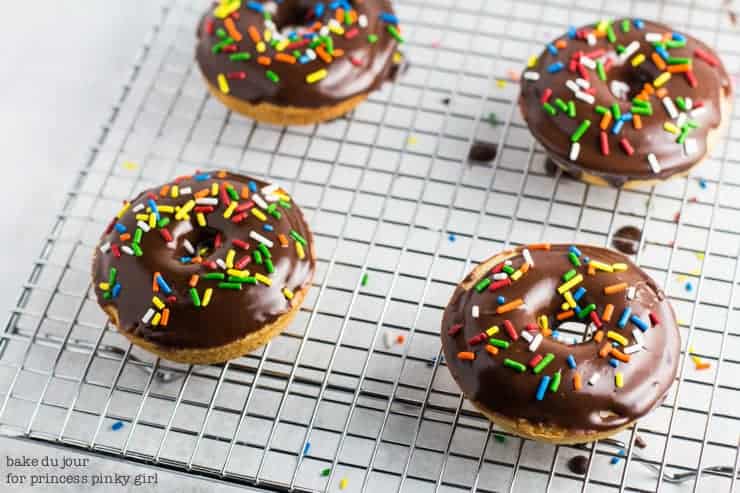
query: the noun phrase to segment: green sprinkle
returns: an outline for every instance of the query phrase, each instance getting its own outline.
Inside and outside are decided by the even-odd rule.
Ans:
[[[589,315],[590,313],[596,309],[596,305],[592,303],[588,305],[579,311],[577,315],[579,319],[582,319]]]
[[[568,257],[572,264],[576,267],[580,267],[581,265],[580,259],[578,257],[575,253],[571,252],[570,251]]]
[[[271,14],[267,9],[263,10],[263,18],[268,21],[269,21],[272,19]]]
[[[263,263],[263,258],[262,253],[258,250],[254,250],[252,253],[253,259],[257,264],[262,265]]]
[[[687,137],[689,132],[689,128],[685,126],[682,129],[680,134],[676,141],[679,144],[683,144],[685,141]]]
[[[143,252],[139,244],[137,243],[133,243],[132,242],[131,247],[135,254],[135,256],[139,257],[143,255]]]
[[[271,253],[267,247],[262,243],[260,243],[257,248],[262,253],[263,257],[267,259],[271,259],[272,257]]]
[[[679,96],[675,98],[676,105],[683,111],[687,110],[685,99],[681,96]]]
[[[290,236],[295,240],[302,244],[303,246],[307,246],[307,243],[304,237],[300,235],[297,231],[293,230],[290,231]]]
[[[613,27],[611,23],[607,26],[607,39],[608,39],[610,43],[614,43],[616,40],[616,36]]]
[[[362,286],[366,286],[368,282],[368,274],[366,273],[362,276],[361,280],[361,284]]]
[[[249,278],[248,276],[235,276],[232,275],[228,276],[227,281],[230,283],[246,283]]]
[[[526,371],[526,366],[523,364],[517,361],[507,358],[505,359],[504,360],[504,366],[514,369],[516,371],[521,373]]]
[[[550,103],[546,102],[544,104],[543,102],[543,107],[548,114],[552,116],[554,116],[557,114],[557,110]]]
[[[552,377],[549,388],[551,392],[557,392],[558,389],[561,381],[561,373],[562,372],[558,371]]]
[[[143,231],[141,228],[137,228],[135,231],[134,236],[134,240],[133,238],[134,243],[140,244],[143,237]]]
[[[571,279],[577,275],[577,271],[574,269],[572,269],[568,271],[563,275],[563,282],[567,282]],[[572,253],[574,252],[570,252],[568,253]]]
[[[374,34],[369,34],[368,37],[368,42],[372,44],[376,43],[378,40],[378,36]]]
[[[241,290],[242,288],[241,283],[237,282],[219,282],[217,286],[222,289]]]
[[[189,293],[192,301],[195,307],[200,307],[201,305],[201,301],[198,293],[196,289],[191,287],[189,290]]]
[[[683,64],[690,65],[692,60],[690,58],[680,57],[669,57],[667,61],[668,65],[679,65]]]
[[[551,363],[554,358],[555,357],[553,353],[547,353],[543,359],[535,366],[533,370],[535,374],[539,374],[543,369]]]
[[[290,209],[291,207],[291,206],[290,202],[281,199],[277,202],[281,205],[280,206],[286,209]]]
[[[235,43],[234,42],[233,38],[229,37],[227,37],[218,43],[214,45],[213,45],[211,50],[213,54],[217,54],[221,52],[225,47],[233,43]]]
[[[621,119],[621,110],[619,104],[615,102],[611,107],[611,109],[612,115],[615,121]]]
[[[112,289],[113,285],[114,286],[116,279],[117,274],[117,270],[115,267],[111,267],[109,273],[109,275],[108,282]]]
[[[491,112],[490,112],[486,118],[486,121],[492,126],[496,126],[500,123],[498,123],[498,119],[495,113]]]
[[[576,108],[575,104],[573,100],[569,100],[571,101],[568,101],[568,115],[571,119],[576,117]]]
[[[226,277],[223,273],[217,272],[210,272],[212,273],[207,273],[201,276],[203,279],[208,280],[222,280]]]
[[[391,24],[388,24],[387,27],[388,32],[400,43],[403,43],[404,41],[403,37],[400,34],[395,26]]]
[[[271,70],[267,70],[265,73],[266,77],[275,83],[278,83],[280,79],[279,77],[275,72]]]
[[[494,437],[496,441],[500,443],[504,443],[506,441],[506,437],[503,435],[499,434],[495,434]]]
[[[666,48],[671,49],[677,48],[681,48],[686,46],[686,41],[684,40],[669,40],[664,43]]]
[[[630,23],[629,19],[623,19],[621,25],[622,31],[626,33],[629,32],[630,32]]]
[[[597,73],[600,80],[605,81],[607,80],[606,74],[603,63],[599,60],[598,59],[596,63],[597,65]]]
[[[246,52],[241,52],[239,53],[235,53],[230,55],[230,61],[246,61],[250,60],[252,56],[250,53]]]
[[[568,107],[566,103],[561,99],[560,98],[556,98],[555,103],[558,108],[563,112],[567,112],[568,111]]]
[[[652,107],[650,106],[631,106],[631,113],[647,116],[652,116]]]
[[[218,38],[223,39],[227,37],[227,34],[224,28],[219,28],[216,30],[216,34]]]
[[[107,300],[113,299],[112,298],[112,293],[109,291],[107,291],[103,293],[103,298]]]
[[[578,142],[581,138],[586,132],[589,128],[591,124],[591,120],[585,120],[581,122],[581,123],[574,133],[571,136],[571,142]]]
[[[270,258],[266,258],[268,259],[265,259],[265,266],[268,273],[271,274],[275,272],[275,269],[272,262]]]
[[[167,226],[170,222],[170,218],[165,216],[166,217],[161,217],[159,221],[157,223],[158,228],[162,229],[163,228]]]
[[[616,48],[616,50],[618,54],[622,54],[625,50],[625,48],[622,44],[618,44]]]
[[[609,110],[609,109],[605,107],[600,105],[596,105],[595,108],[596,113],[597,113],[600,115],[602,115],[608,112]]]
[[[491,279],[489,278],[484,278],[477,283],[475,287],[475,290],[479,293],[483,292],[491,283]]]
[[[322,477],[326,477],[330,475],[331,471],[331,468],[324,468],[320,473],[320,474]]]
[[[325,46],[326,51],[331,55],[333,55],[334,51],[333,39],[329,36],[326,36],[322,38],[322,40]]]
[[[239,201],[239,196],[235,189],[233,187],[229,186],[226,189],[229,196],[233,201]]]
[[[503,340],[494,338],[490,338],[489,341],[490,344],[496,347],[504,349],[508,349],[510,345],[511,344],[507,341]]]
[[[692,120],[688,120],[686,124],[689,128],[695,129],[699,127],[700,126],[698,122],[696,120],[690,119]]]

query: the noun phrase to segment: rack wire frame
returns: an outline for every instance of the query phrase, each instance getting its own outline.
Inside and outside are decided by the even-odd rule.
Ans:
[[[506,78],[564,28],[607,16],[635,15],[662,20],[714,44],[733,73],[738,67],[738,35],[718,1],[625,2],[476,0],[397,1],[404,28],[410,70],[344,119],[307,128],[281,128],[257,124],[230,113],[208,97],[192,61],[193,29],[206,2],[179,0],[169,4],[142,51],[120,98],[57,217],[0,339],[0,429],[5,435],[197,476],[278,491],[337,491],[342,478],[348,491],[733,491],[737,484],[740,388],[734,377],[740,368],[740,296],[737,291],[740,247],[740,167],[734,157],[740,138],[733,112],[727,138],[692,176],[649,189],[630,191],[590,187],[547,170],[543,150],[531,138],[516,108],[517,85]],[[438,336],[440,315],[456,283],[475,263],[503,247],[542,240],[610,244],[615,231],[623,224],[638,225],[643,233],[635,260],[663,284],[681,319],[683,353],[678,380],[663,406],[619,437],[626,445],[622,456],[606,441],[578,447],[554,446],[523,440],[496,429],[463,399],[440,359]],[[220,366],[183,366],[154,358],[132,346],[106,323],[90,289],[89,262],[100,230],[123,198],[194,168],[228,168],[279,182],[294,194],[312,223],[319,257],[315,285],[294,325],[262,350]],[[488,166],[466,162],[467,151],[479,139],[498,144],[498,155]],[[567,470],[568,458],[587,453],[589,469],[583,477]],[[691,346],[713,369],[697,373],[687,353]],[[661,473],[701,472],[682,485],[671,483]],[[405,336],[403,344],[385,346],[386,333]],[[704,468],[716,464],[728,466],[735,474]],[[639,434],[648,445],[642,450],[634,445]],[[115,420],[125,423],[121,432],[110,429]]]

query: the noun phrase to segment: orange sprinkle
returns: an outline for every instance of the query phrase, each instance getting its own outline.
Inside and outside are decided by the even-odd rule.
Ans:
[[[312,31],[316,31],[320,30],[323,26],[322,22],[316,21],[312,27],[309,29]]]
[[[202,257],[198,256],[195,257],[191,259],[191,263],[197,264],[201,264],[203,260]]]
[[[170,189],[170,185],[164,185],[160,190],[160,196],[164,197],[168,195]]]
[[[711,364],[703,361],[699,361],[701,362],[696,362],[695,365],[696,370],[705,370],[711,368]]]
[[[638,114],[633,113],[633,117],[632,121],[633,123],[633,127],[636,129],[641,129],[642,127],[642,121],[640,115]]]
[[[548,328],[542,328],[541,331],[544,337],[548,337],[552,334],[552,330]]]
[[[556,41],[555,46],[559,49],[565,49],[567,46],[567,41],[563,39],[559,39],[561,40]]]
[[[613,347],[612,347],[611,351],[611,355],[616,359],[623,362],[629,362],[630,360],[630,356],[617,349]]]
[[[551,244],[549,243],[539,243],[535,244],[531,244],[526,247],[530,250],[550,250],[551,248]]]
[[[225,178],[226,176],[226,172],[223,170],[222,170],[218,172],[216,176],[219,178]]]
[[[520,268],[519,270],[523,273],[527,273],[530,268],[530,264],[527,262],[525,262]]]
[[[194,196],[196,198],[204,198],[209,196],[210,194],[210,190],[209,188],[205,188],[195,193]]]
[[[257,62],[262,65],[267,66],[271,65],[272,61],[270,57],[264,56],[260,56],[257,58]]]
[[[289,243],[287,238],[284,234],[280,233],[279,235],[278,233],[278,239],[282,247],[287,247]]]
[[[293,56],[285,53],[277,53],[275,56],[275,60],[291,64],[295,64],[297,59]]]
[[[602,130],[606,130],[611,122],[612,118],[612,116],[611,112],[605,112],[603,116],[600,123],[600,127]]]
[[[332,55],[336,58],[341,57],[344,55],[344,50],[337,48],[336,47],[333,51]]]
[[[683,73],[687,72],[691,70],[691,67],[687,64],[680,64],[676,65],[672,65],[667,68],[667,71],[671,73]]]
[[[240,42],[243,38],[243,36],[237,28],[234,21],[231,17],[227,17],[224,21],[224,25],[230,37],[232,37],[236,42]]]
[[[405,339],[405,336],[401,334],[399,334],[396,339],[396,341],[399,345],[400,344],[404,343]]]
[[[654,63],[658,69],[662,71],[666,69],[666,64],[664,61],[657,52],[653,52],[651,56],[651,58]]]
[[[157,282],[157,278],[160,274],[159,272],[155,272],[153,275],[152,286],[152,291],[156,293],[159,292],[159,285]]]
[[[602,315],[602,320],[606,322],[610,321],[611,318],[613,313],[614,308],[614,304],[607,304],[604,309],[604,311]]]
[[[357,12],[354,9],[349,11],[349,20],[350,20],[349,24],[351,25],[357,22],[358,16]]]
[[[464,360],[474,360],[476,355],[472,352],[459,352],[457,356],[458,356],[459,359]]]
[[[582,387],[582,382],[580,373],[576,372],[575,372],[573,376],[573,380],[574,390],[579,391]]]
[[[524,303],[523,299],[519,298],[503,305],[497,307],[496,312],[498,314],[502,314],[513,310],[520,306]]]
[[[261,38],[259,33],[255,26],[254,25],[250,25],[248,29],[248,33],[251,39],[255,44],[259,42],[260,42]]]
[[[555,318],[560,321],[563,320],[573,317],[576,313],[572,310],[568,310],[568,311],[558,313]]]
[[[622,282],[622,283],[615,284],[604,287],[604,294],[609,295],[617,293],[624,291],[628,288],[628,284],[626,282]]]
[[[189,282],[189,286],[192,287],[196,287],[199,281],[199,277],[197,274],[193,274],[190,279]]]
[[[492,355],[497,355],[499,351],[498,348],[489,344],[485,346],[486,351]]]
[[[248,188],[243,186],[241,192],[241,198],[244,199],[248,199],[250,194]]]
[[[344,16],[345,12],[343,8],[338,8],[335,12],[335,18],[339,23],[343,23],[344,19]]]
[[[655,92],[656,96],[662,99],[664,97],[668,94],[668,90],[664,87],[659,89]]]
[[[594,275],[596,274],[596,268],[591,265],[589,265],[588,270],[588,274],[593,276]]]
[[[130,233],[124,233],[119,236],[120,241],[125,242],[131,239],[131,237]]]
[[[161,315],[160,325],[163,326],[167,326],[169,320],[170,312],[169,308],[164,308]]]
[[[316,47],[315,51],[320,58],[326,63],[331,63],[333,59],[332,60],[332,56],[327,53],[324,48],[323,45],[321,46]]]
[[[654,88],[651,83],[645,83],[643,87],[643,91],[647,94],[650,95],[654,94],[655,91]],[[655,52],[654,55],[656,55]]]
[[[604,334],[604,332],[600,330],[594,334],[594,335],[593,339],[598,343],[599,343],[603,340]]]
[[[612,348],[611,344],[608,342],[603,345],[598,354],[602,358],[606,358],[610,353]]]

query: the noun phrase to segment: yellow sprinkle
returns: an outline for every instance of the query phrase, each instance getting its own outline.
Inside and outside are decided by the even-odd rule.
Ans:
[[[536,55],[531,55],[533,56],[530,56],[527,63],[527,67],[529,68],[533,68],[537,64],[538,58]]]
[[[171,188],[171,197],[173,198],[177,198],[179,195],[179,188],[177,185],[173,185]]]
[[[287,288],[283,288],[283,291],[282,291],[284,295],[287,299],[292,300],[294,296],[294,293]]]
[[[690,270],[690,274],[695,276],[699,276],[701,274],[701,270],[699,269],[695,269],[691,271]]]
[[[569,281],[565,283],[558,287],[558,293],[562,295],[563,294],[583,281],[583,276],[580,274],[578,274]]]
[[[158,326],[161,320],[161,313],[157,312],[153,317],[151,321],[152,326]]]
[[[178,210],[174,218],[178,220],[183,220],[187,215],[196,205],[194,200],[190,199]]]
[[[230,268],[227,270],[227,274],[231,276],[241,277],[245,277],[249,276],[250,272],[246,270],[241,270]]]
[[[276,50],[280,52],[284,51],[286,47],[290,44],[290,40],[287,38],[285,38],[279,42],[275,47]]]
[[[269,43],[272,39],[272,31],[269,29],[265,29],[263,37],[264,37],[265,42]]]
[[[257,51],[260,53],[264,53],[266,50],[266,46],[264,41],[259,41],[256,46]]]
[[[158,205],[158,211],[161,213],[170,214],[174,212],[174,210],[175,210],[173,206],[163,205]]]
[[[496,83],[497,87],[502,88],[504,88],[506,85],[506,80],[502,79],[497,79]]]
[[[241,5],[241,0],[222,0],[218,6],[214,9],[213,14],[216,18],[223,19],[230,15],[237,10],[238,10]]]
[[[200,212],[199,211],[196,215],[197,221],[199,225],[199,226],[203,227],[207,226],[207,222],[204,214]]]
[[[576,306],[576,302],[571,292],[569,291],[568,291],[564,293],[564,299],[565,297],[567,303],[563,305],[567,306],[568,307],[563,309],[566,311],[570,308],[574,308]]]
[[[672,123],[668,121],[666,121],[663,126],[665,130],[671,133],[676,134],[680,133],[680,129]]]
[[[393,63],[397,65],[401,63],[403,60],[403,56],[400,52],[396,51],[393,56]]]
[[[623,379],[624,381],[622,372],[616,372],[615,375],[615,384],[617,388],[622,388],[624,384]]]
[[[703,260],[705,257],[705,253],[699,252],[698,252],[695,254],[698,260]]]
[[[223,215],[223,217],[229,219],[238,205],[238,202],[234,201],[232,201],[225,211]]]
[[[614,272],[622,272],[628,270],[628,268],[627,264],[623,263],[616,263],[611,266]]]
[[[664,85],[671,77],[671,73],[669,72],[664,72],[656,78],[653,83],[654,87],[658,88]]]
[[[608,21],[606,20],[601,20],[598,24],[596,28],[597,31],[602,34],[606,32],[608,25]]]
[[[153,213],[151,213],[148,218],[148,225],[151,227],[149,228],[154,228],[156,225],[156,215]]]
[[[152,299],[152,302],[158,310],[162,310],[165,306],[165,304],[156,296],[155,295]]]
[[[98,286],[100,289],[104,291],[108,291],[110,288],[110,284],[106,282],[100,282]]]
[[[588,264],[596,269],[608,272],[613,272],[614,270],[612,266],[599,261],[591,260]]]
[[[232,249],[230,249],[227,253],[225,261],[227,268],[232,268],[234,264],[235,254],[236,256],[236,251]]]
[[[549,328],[549,320],[547,316],[545,315],[540,315],[537,320],[538,324],[539,327],[544,330],[548,330]]]
[[[122,165],[123,168],[127,170],[132,171],[138,169],[138,164],[131,161],[125,161]]]
[[[638,66],[645,61],[645,55],[641,53],[637,55],[631,60],[632,67],[636,67]]]
[[[685,275],[681,274],[677,276],[677,280],[682,283],[688,280],[688,277]]]
[[[340,490],[344,490],[347,486],[348,485],[348,481],[346,478],[342,478],[339,483],[339,486]]]
[[[625,337],[618,333],[613,331],[608,331],[607,333],[607,337],[613,340],[614,340],[623,346],[625,346],[628,344],[628,340]]]
[[[123,206],[119,211],[116,217],[119,219],[122,218],[124,214],[128,211],[131,206],[131,203],[129,202],[125,202]]]
[[[523,274],[521,271],[522,270],[516,270],[510,277],[510,278],[512,281],[516,281],[520,278],[521,278]]]
[[[252,214],[256,217],[262,221],[266,221],[267,217],[265,215],[262,211],[255,207],[254,206],[251,210]]]
[[[306,78],[307,83],[312,84],[324,79],[328,75],[328,71],[322,68],[322,69],[316,71],[308,74]]]
[[[230,90],[230,88],[227,80],[225,75],[223,73],[219,73],[217,77],[217,80],[220,91],[225,94],[229,94]]]
[[[209,305],[210,302],[212,297],[213,289],[211,288],[207,288],[204,293],[203,298],[201,301],[201,306],[205,307]]]
[[[254,277],[260,282],[268,286],[272,285],[272,280],[264,275],[259,273],[255,273]]]
[[[150,216],[149,214],[139,213],[141,214],[138,214],[134,217],[138,220],[136,221],[148,221]]]
[[[572,307],[566,302],[565,302],[561,304],[561,309],[562,311],[566,311],[570,309]]]
[[[344,30],[340,25],[335,24],[331,23],[333,24],[329,24],[329,30],[334,33],[338,35],[343,35],[345,31]]]
[[[216,182],[214,182],[211,187],[211,195],[214,196],[218,195],[219,191],[219,184]]]
[[[488,330],[487,328],[486,333],[490,338],[499,332],[499,327],[494,325],[495,326],[491,326]]]
[[[302,244],[298,242],[295,243],[296,247],[296,251],[299,258],[300,259],[304,259],[305,257],[305,253]]]
[[[415,145],[417,142],[417,138],[414,136],[409,136],[407,140],[407,143],[410,145]]]

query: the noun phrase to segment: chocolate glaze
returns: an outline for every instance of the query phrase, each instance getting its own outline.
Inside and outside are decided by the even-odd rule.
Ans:
[[[673,311],[667,299],[651,278],[619,252],[591,246],[577,245],[583,256],[609,264],[622,263],[629,265],[625,272],[588,274],[585,266],[577,269],[584,279],[580,285],[588,290],[579,303],[580,307],[595,302],[599,316],[608,302],[616,306],[610,322],[604,322],[604,330],[614,330],[628,339],[630,345],[635,343],[630,322],[624,329],[617,329],[617,321],[626,305],[649,325],[648,313],[653,312],[661,322],[644,333],[644,349],[631,355],[631,361],[618,365],[624,376],[624,387],[615,387],[615,368],[597,354],[603,343],[590,339],[572,346],[545,336],[536,353],[529,351],[528,344],[521,336],[513,342],[504,330],[503,320],[510,320],[518,334],[543,314],[550,315],[550,328],[556,329],[560,323],[554,317],[564,300],[555,290],[563,282],[561,276],[573,267],[567,257],[569,245],[552,245],[550,250],[530,250],[535,266],[510,286],[494,291],[486,290],[479,294],[472,286],[488,272],[472,272],[462,283],[472,283],[470,290],[458,285],[445,311],[441,329],[441,338],[448,368],[468,399],[476,402],[484,409],[514,420],[522,418],[532,423],[557,426],[575,432],[616,429],[644,415],[662,402],[676,375],[680,349],[680,339]],[[512,342],[510,347],[493,356],[484,349],[485,344],[470,345],[468,340],[495,325],[502,329],[495,337]],[[537,376],[528,365],[526,373],[518,373],[502,364],[506,357],[526,364],[536,354],[554,353],[555,359]],[[562,381],[556,394],[549,391],[542,402],[534,398],[542,375],[553,375],[558,371],[562,371]],[[624,281],[637,288],[634,300],[627,300],[626,292],[604,295],[603,287]],[[525,305],[504,314],[496,315],[498,295],[504,295],[507,301],[523,298]],[[499,261],[511,259],[515,269],[523,263],[521,247],[498,256]],[[573,390],[573,375],[576,370],[581,374],[583,385],[580,391]],[[477,355],[474,361],[458,359],[460,351],[473,351]],[[575,357],[577,367],[574,371],[565,363],[569,353]],[[455,335],[448,335],[451,326],[462,323],[464,327]],[[595,371],[602,377],[593,385],[587,383]],[[472,316],[472,305],[480,306],[480,317],[476,319]],[[566,321],[580,321],[576,317]]]
[[[257,53],[254,42],[248,37],[249,26],[256,26],[259,33],[265,32],[264,18],[261,14],[244,6],[238,10],[240,18],[234,22],[244,38],[237,43],[239,52],[249,52],[253,57],[247,61],[230,61],[229,54],[222,53],[212,54],[212,47],[221,40],[215,35],[209,35],[203,27],[205,22],[213,21],[215,29],[223,28],[224,20],[213,16],[213,7],[209,7],[199,26],[196,59],[202,73],[212,86],[217,87],[217,74],[244,70],[248,74],[245,80],[229,80],[231,96],[253,103],[264,102],[280,106],[313,107],[331,106],[354,96],[370,92],[380,87],[384,81],[393,78],[398,69],[392,58],[399,43],[386,31],[386,23],[378,17],[381,12],[394,13],[389,0],[367,0],[350,2],[359,15],[366,15],[368,22],[367,28],[358,28],[360,33],[351,39],[333,34],[334,48],[344,50],[342,57],[337,57],[328,65],[319,58],[305,64],[290,64],[274,61],[269,68],[257,63],[257,55],[273,56],[277,51],[268,46],[266,53]],[[313,6],[319,2],[304,0],[285,0],[277,5],[277,11],[272,17],[278,29],[294,26],[304,26],[307,19],[311,24],[317,19],[313,16]],[[328,77],[312,85],[306,82],[306,76],[322,68],[328,69]],[[279,74],[280,82],[275,84],[264,75],[268,68]],[[334,12],[327,7],[321,20],[325,22],[334,17]],[[378,40],[375,44],[368,41],[368,34],[377,34]],[[354,66],[352,58],[361,61],[361,66]],[[261,4],[275,3],[262,0],[257,0]]]
[[[268,223],[274,226],[274,232],[263,231],[263,222],[250,213],[243,222],[236,224],[223,216],[227,206],[221,200],[215,211],[207,215],[208,227],[199,228],[194,212],[189,220],[177,221],[173,219],[167,227],[174,240],[168,244],[155,228],[144,234],[141,244],[143,255],[139,257],[124,254],[118,259],[110,250],[106,253],[96,250],[93,271],[96,295],[101,306],[111,305],[117,309],[121,328],[158,345],[168,348],[208,348],[227,344],[259,330],[290,310],[292,304],[282,293],[284,286],[294,292],[309,285],[315,270],[312,235],[298,206],[291,202],[292,208],[280,208],[281,220],[268,215]],[[275,272],[268,275],[265,266],[251,262],[244,268],[252,273],[260,273],[272,278],[272,285],[244,285],[241,292],[217,288],[218,281],[202,279],[204,273],[218,271],[207,267],[204,262],[225,258],[230,249],[237,249],[237,260],[251,253],[259,244],[249,236],[252,230],[273,241],[272,256]],[[178,301],[168,304],[171,313],[167,327],[142,323],[142,317],[152,305],[152,281],[154,272],[160,272],[172,289]],[[146,204],[150,193],[155,195],[157,206],[182,205],[193,196],[189,195],[174,198],[160,196],[160,187],[142,192],[131,203],[131,209],[118,221],[133,233],[138,224],[132,209],[139,204]],[[226,172],[221,179],[215,177],[203,181],[187,178],[178,182],[180,189],[190,186],[195,193],[216,183],[229,183],[240,191],[252,179],[260,191],[268,183]],[[206,255],[203,264],[183,264],[179,258],[189,255],[185,246],[186,239],[194,246],[211,244],[219,232],[223,243]],[[188,282],[193,274],[201,276],[197,288],[202,298],[205,288],[213,288],[212,302],[206,307],[196,308],[190,298]],[[122,288],[118,299],[106,300],[98,284],[107,281],[110,267],[116,267]],[[292,228],[306,238],[305,259],[298,258],[293,239],[289,235]],[[114,229],[101,237],[101,245],[109,242],[121,245],[118,232]],[[232,239],[243,240],[251,245],[247,252],[233,246]],[[289,247],[282,247],[278,240],[278,234],[284,234],[289,240]]]
[[[650,99],[653,109],[653,116],[642,116],[643,130],[636,129],[627,121],[618,136],[609,133],[610,156],[603,156],[599,144],[599,124],[601,116],[594,111],[595,104],[609,107],[617,101],[623,114],[630,111],[631,101],[617,99],[612,93],[609,86],[612,80],[620,80],[631,86],[630,99],[641,91],[645,82],[652,82],[661,72],[649,58],[654,48],[645,39],[645,34],[673,32],[668,26],[652,22],[645,22],[645,28],[641,30],[634,27],[627,33],[618,28],[622,19],[614,21],[617,42],[613,46],[606,37],[600,37],[594,46],[589,46],[585,40],[571,39],[564,35],[556,39],[564,39],[569,43],[554,56],[548,50],[544,50],[531,70],[540,73],[539,81],[523,80],[519,103],[524,118],[535,137],[545,148],[558,165],[576,177],[583,170],[600,177],[617,187],[630,180],[662,179],[687,171],[707,154],[707,136],[710,130],[718,127],[722,121],[721,102],[725,97],[729,105],[732,89],[731,80],[722,63],[715,68],[693,54],[697,47],[719,59],[712,49],[702,42],[686,35],[687,47],[670,49],[670,56],[693,58],[693,73],[699,82],[698,87],[692,89],[683,74],[674,74],[664,86],[673,99],[679,96],[690,97],[695,102],[703,102],[707,110],[693,118],[701,125],[689,135],[697,140],[697,151],[691,156],[684,155],[683,146],[675,142],[677,136],[664,130],[662,125],[669,119],[660,100],[653,95]],[[568,70],[567,66],[572,54],[579,51],[588,52],[601,48],[613,51],[617,43],[627,46],[634,41],[640,42],[638,53],[644,53],[647,59],[637,68],[632,67],[629,59],[621,66],[617,60],[608,72],[606,81],[600,81],[595,71],[589,70],[591,86],[596,88],[594,106],[573,97],[573,92],[565,86],[566,81],[576,79],[579,75]],[[571,118],[559,111],[555,117],[544,111],[540,99],[546,87],[553,90],[551,101],[559,97],[564,101],[575,100],[577,118]],[[571,143],[570,137],[583,119],[592,119],[592,125],[581,140],[580,155],[575,163],[569,159]],[[647,155],[652,152],[661,164],[661,172],[655,175],[648,164]],[[619,147],[619,139],[626,136],[636,152],[630,157]],[[567,68],[556,73],[549,73],[547,67],[560,60]],[[592,25],[581,28],[587,30],[594,29]]]

